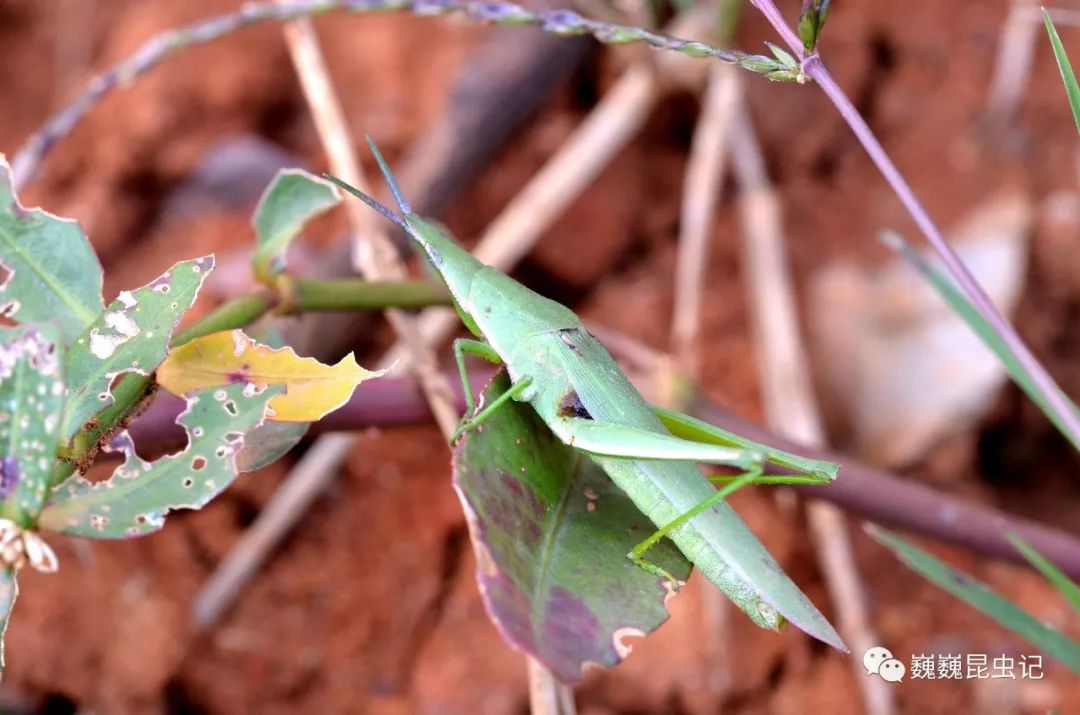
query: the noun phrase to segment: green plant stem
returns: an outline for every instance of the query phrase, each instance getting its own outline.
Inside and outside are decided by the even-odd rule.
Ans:
[[[185,329],[178,332],[172,339],[172,346],[181,345],[203,336],[216,332],[244,327],[254,322],[270,311],[278,301],[269,291],[261,293],[239,297],[226,302]]]
[[[286,276],[280,278],[277,292],[267,290],[228,301],[174,336],[171,343],[174,347],[212,333],[246,327],[271,312],[366,311],[390,308],[414,309],[436,305],[449,305],[449,297],[444,288],[429,281],[370,282],[361,280],[336,280],[294,279]],[[153,384],[151,376],[132,373],[124,376],[112,390],[113,402],[77,433],[54,470],[49,484],[55,486],[93,459],[104,438],[111,434],[128,419],[147,395]]]
[[[326,281],[307,279],[296,279],[291,281],[291,312],[381,310],[389,308],[418,309],[438,305],[450,305],[450,297],[443,286],[427,280],[380,282],[357,280],[344,280]]]

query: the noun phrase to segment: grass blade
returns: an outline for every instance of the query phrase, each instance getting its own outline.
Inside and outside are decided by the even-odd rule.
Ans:
[[[1070,579],[1066,574],[1029,544],[1022,539],[1018,534],[1010,533],[1006,537],[1028,561],[1037,570],[1066,598],[1079,615],[1080,613],[1080,586]]]
[[[1036,647],[1042,652],[1058,661],[1075,673],[1080,674],[1080,645],[1058,631],[1047,626],[1013,603],[1003,598],[984,584],[957,570],[911,544],[892,532],[871,525],[866,528],[870,536],[894,552],[909,568],[981,612]]]
[[[1062,43],[1050,16],[1045,7],[1042,11],[1043,18],[1065,86],[1070,105],[1078,131],[1080,133],[1080,87]]]
[[[1070,432],[1066,423],[1052,407],[1031,376],[1000,335],[951,281],[899,235],[888,230],[881,235],[885,243],[911,264],[937,291],[948,304],[983,341],[1000,360],[1016,384],[1034,401],[1053,423],[1058,430],[1070,440],[1074,447],[1080,450],[1080,435]],[[1077,406],[1062,393],[1063,399],[1077,413]]]

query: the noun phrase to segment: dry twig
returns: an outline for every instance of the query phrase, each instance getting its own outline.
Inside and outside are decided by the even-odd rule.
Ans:
[[[671,340],[675,368],[680,374],[689,376],[696,381],[700,379],[700,347],[698,339],[701,321],[701,300],[709,254],[712,219],[724,174],[730,130],[740,104],[741,88],[738,75],[722,64],[710,67],[701,114],[695,131],[685,176],[680,221]],[[720,698],[731,683],[728,621],[731,609],[729,600],[718,589],[707,589],[702,595],[708,651],[707,659],[714,665],[710,672],[710,694]],[[669,381],[669,389],[675,385]]]
[[[744,108],[734,126],[732,143],[733,165],[740,190],[740,212],[743,224],[744,251],[754,328],[762,364],[762,392],[767,424],[785,436],[802,443],[820,446],[826,441],[808,370],[805,351],[799,333],[795,297],[787,262],[779,204],[767,176],[753,127]],[[868,613],[843,514],[835,506],[815,501],[807,506],[811,531],[836,612],[839,630],[856,654],[878,645]],[[883,680],[863,677],[858,659],[851,660],[862,690],[866,713],[886,715],[895,711],[890,685]]]
[[[1041,28],[1036,0],[1013,0],[1009,13],[1003,25],[994,71],[990,84],[988,104],[988,111],[998,122],[1005,123],[1013,116],[1028,82],[1033,62],[1036,45]]]
[[[698,379],[698,336],[701,318],[701,294],[707,262],[711,222],[723,177],[728,135],[740,101],[740,76],[729,67],[717,64],[712,66],[685,176],[676,269],[673,321],[671,338],[677,366],[683,373]]]
[[[295,524],[337,471],[348,452],[352,439],[341,436],[328,436],[319,439],[296,466],[254,525],[241,539],[234,551],[222,562],[197,597],[194,606],[195,623],[204,628],[226,609],[271,550]],[[361,187],[365,185],[338,101],[329,80],[318,44],[309,20],[301,19],[286,27],[286,39],[333,171],[348,182]],[[410,317],[400,311],[387,311],[387,317],[413,357],[412,365],[440,427],[448,439],[457,423],[451,391],[445,377],[439,373],[433,356],[420,337]],[[355,235],[365,240],[366,249],[356,252],[365,275],[374,280],[401,278],[405,272],[389,239],[372,220],[373,212],[364,211],[358,202],[348,201],[347,206]]]

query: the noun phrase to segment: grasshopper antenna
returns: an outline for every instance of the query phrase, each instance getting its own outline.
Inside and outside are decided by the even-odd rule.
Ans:
[[[323,178],[333,183],[342,189],[363,201],[367,205],[398,226],[404,228],[404,224],[402,218],[396,214],[387,207],[368,195],[343,181],[327,173],[322,173]]]
[[[375,158],[381,172],[389,187],[402,214],[405,215],[412,213],[411,208],[403,195],[382,154],[370,136],[366,136],[367,143]]]

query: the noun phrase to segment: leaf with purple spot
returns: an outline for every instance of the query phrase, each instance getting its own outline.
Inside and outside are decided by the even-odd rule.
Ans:
[[[138,457],[126,430],[115,437],[109,449],[124,453],[125,460],[105,481],[91,482],[80,476],[73,477],[54,489],[37,522],[40,528],[77,536],[105,539],[139,536],[161,529],[168,512],[178,509],[200,509],[231,483],[238,473],[236,458],[248,433],[264,421],[269,401],[282,390],[278,387],[259,388],[249,384],[238,384],[203,391],[189,395],[187,408],[176,420],[187,432],[188,446],[182,451],[148,462]]]
[[[62,373],[54,341],[37,327],[21,326],[16,328],[0,328],[0,499],[0,518],[6,518],[24,527],[32,525],[44,501],[48,487],[48,479],[55,462],[58,440],[58,431],[64,396]]]
[[[244,472],[253,471],[271,464],[296,446],[306,434],[310,426],[310,422],[286,422],[268,420],[247,434],[243,448],[237,456],[238,471]],[[272,324],[268,323],[249,327],[252,339],[271,348],[278,349],[286,347],[287,343],[278,329]]]
[[[0,315],[22,322],[48,322],[57,325],[65,345],[75,339],[103,310],[102,292],[103,276],[100,262],[81,228],[73,221],[60,218],[40,209],[26,209],[19,204],[14,190],[11,168],[0,154],[0,268],[4,274],[0,278]]]
[[[69,440],[88,419],[112,404],[111,386],[117,376],[130,372],[148,375],[164,360],[173,333],[183,314],[191,308],[207,275],[214,269],[213,256],[204,257],[180,262],[145,286],[131,291],[122,291],[99,318],[90,325],[70,347],[66,356],[65,372],[70,386],[61,432],[62,439]]]
[[[254,274],[262,282],[272,284],[276,276],[285,271],[287,247],[298,234],[308,220],[340,203],[341,195],[337,188],[329,182],[299,169],[286,169],[279,172],[262,196],[253,216],[258,245],[252,263]]]
[[[643,636],[667,619],[666,601],[672,592],[666,581],[632,564],[626,554],[656,529],[589,457],[559,442],[529,406],[510,400],[460,442],[454,454],[454,482],[467,515],[478,562],[477,577],[488,613],[508,642],[538,659],[566,683],[578,681],[586,664],[613,667],[629,652],[628,637]],[[648,552],[648,558],[681,580],[687,578],[691,565],[666,539]],[[487,405],[510,386],[504,371],[485,390],[484,400]]]

